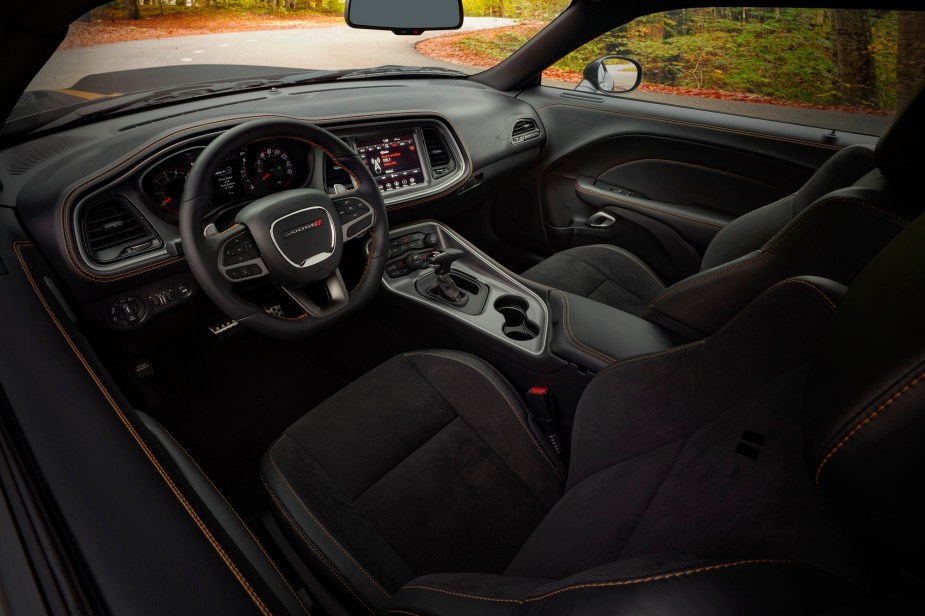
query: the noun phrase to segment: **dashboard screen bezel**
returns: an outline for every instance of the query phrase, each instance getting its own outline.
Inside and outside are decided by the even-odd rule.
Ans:
[[[353,145],[369,170],[380,189],[380,193],[384,195],[428,185],[430,181],[430,171],[421,150],[423,140],[419,135],[419,129],[415,127],[380,133],[376,135],[366,135],[355,137]],[[383,143],[403,140],[412,139],[420,176],[420,181],[406,186],[385,188],[386,181],[379,179],[368,161],[363,158],[361,148],[375,147],[377,143]],[[402,147],[406,148],[413,144],[409,144]]]

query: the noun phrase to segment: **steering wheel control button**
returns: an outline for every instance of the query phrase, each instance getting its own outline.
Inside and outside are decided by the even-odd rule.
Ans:
[[[350,222],[366,215],[371,211],[369,205],[358,198],[350,197],[348,198],[340,199],[335,202],[335,208],[342,224],[346,224]]]
[[[259,253],[252,239],[249,234],[245,232],[231,239],[224,245],[222,263],[225,267],[232,266],[259,258]]]

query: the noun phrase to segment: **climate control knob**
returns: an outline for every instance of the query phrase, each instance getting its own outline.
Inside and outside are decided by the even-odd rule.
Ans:
[[[419,269],[423,266],[424,262],[424,257],[420,254],[414,253],[407,258],[407,262],[408,266],[414,269]]]

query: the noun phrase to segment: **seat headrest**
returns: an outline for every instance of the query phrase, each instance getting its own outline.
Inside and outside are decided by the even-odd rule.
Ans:
[[[897,113],[879,139],[875,151],[878,167],[883,175],[891,181],[907,187],[912,184],[919,184],[922,171],[922,144],[925,139],[925,83],[923,83]]]
[[[925,545],[925,499],[921,498],[922,473],[925,469],[925,216],[920,216],[880,253],[857,278],[839,305],[831,328],[809,375],[804,401],[805,412],[804,455],[815,482],[850,514],[873,540],[914,567],[922,569],[919,556]]]

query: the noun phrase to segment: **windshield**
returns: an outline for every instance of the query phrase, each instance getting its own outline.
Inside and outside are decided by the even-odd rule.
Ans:
[[[509,44],[503,53],[464,43],[476,31],[489,39],[526,41],[567,7],[571,0],[463,0],[465,19],[462,30],[428,32],[418,36],[397,36],[387,31],[350,29],[344,22],[344,0],[120,0],[99,7],[72,24],[65,40],[33,80],[6,125],[29,120],[30,129],[44,124],[58,111],[141,92],[168,90],[187,84],[300,75],[304,81],[350,77],[345,71],[391,65],[390,74],[423,74],[460,77],[492,67],[517,49]],[[223,89],[243,89],[243,84]]]

